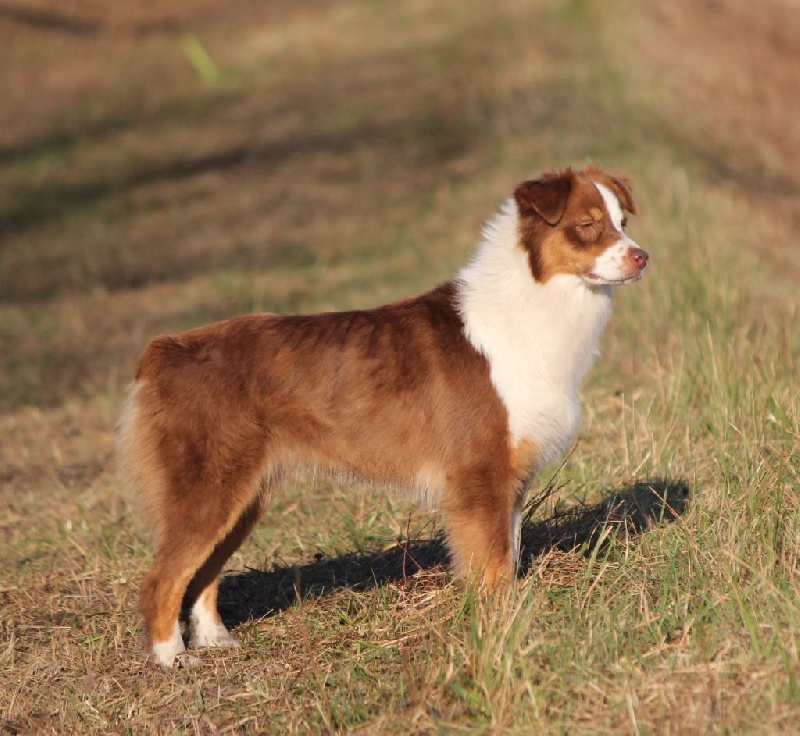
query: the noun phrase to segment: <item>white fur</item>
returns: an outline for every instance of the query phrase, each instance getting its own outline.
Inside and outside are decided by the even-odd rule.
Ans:
[[[609,188],[602,184],[595,182],[595,186],[601,194],[615,229],[622,233],[622,224],[624,220],[624,213],[618,199]]]
[[[218,622],[215,611],[209,610],[202,596],[193,605],[190,617],[190,628],[191,632],[190,645],[194,647],[240,647],[239,642],[232,637],[224,625]]]
[[[497,217],[485,225],[482,242],[472,263],[460,272],[458,282],[459,302],[467,339],[489,360],[492,381],[508,412],[509,429],[513,443],[532,440],[537,450],[538,468],[557,459],[567,448],[577,431],[581,412],[577,390],[598,352],[599,340],[611,314],[610,286],[595,286],[574,275],[556,275],[543,284],[536,282],[531,273],[526,252],[519,242],[517,207],[510,199]]]
[[[639,247],[634,241],[625,235],[622,229],[624,214],[617,198],[606,186],[596,183],[595,185],[601,194],[614,226],[621,236],[617,242],[596,259],[591,278],[592,283],[624,283],[637,280],[642,276],[640,271],[631,277],[630,270],[625,265],[626,258],[630,250]]]
[[[515,508],[512,512],[511,527],[511,547],[514,558],[514,567],[515,571],[518,569],[520,560],[522,521],[522,513],[520,508]]]
[[[176,656],[185,651],[185,646],[182,638],[178,622],[176,619],[171,635],[169,639],[159,642],[154,642],[152,646],[152,652],[159,663],[169,668],[173,666]]]

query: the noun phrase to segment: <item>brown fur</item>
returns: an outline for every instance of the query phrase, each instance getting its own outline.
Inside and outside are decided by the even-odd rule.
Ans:
[[[343,470],[370,480],[411,486],[431,484],[440,501],[454,567],[460,577],[478,574],[487,589],[503,585],[515,575],[511,517],[521,507],[524,484],[538,464],[534,442],[511,443],[506,408],[492,385],[488,360],[466,339],[452,281],[414,298],[370,310],[295,316],[249,315],[152,340],[141,357],[128,409],[120,425],[119,447],[123,470],[134,482],[159,536],[155,559],[141,587],[140,609],[149,643],[168,641],[181,611],[201,599],[216,612],[217,577],[257,521],[275,482],[288,467],[309,466]],[[634,207],[626,184],[596,169],[577,174],[569,170],[520,185],[514,194],[520,211],[520,245],[528,251],[532,277],[543,282],[558,272],[577,273],[609,243],[614,231],[598,190],[589,183],[601,175],[630,211]]]
[[[477,568],[485,569],[485,583],[492,587],[513,576],[513,559],[508,530],[520,484],[534,455],[532,448],[515,454],[510,447],[505,409],[491,386],[488,364],[465,339],[451,284],[421,296],[374,310],[304,316],[252,315],[153,340],[140,359],[131,414],[123,428],[123,456],[142,491],[159,538],[155,561],[142,586],[140,608],[150,641],[167,639],[182,603],[188,607],[201,595],[215,596],[215,577],[257,520],[268,481],[289,465],[304,464],[343,469],[369,479],[413,485],[421,468],[433,469],[445,481],[442,501],[455,568],[462,576]]]
[[[556,274],[583,274],[618,235],[605,209],[601,195],[593,183],[603,184],[618,196],[621,206],[633,215],[637,211],[627,180],[607,173],[590,164],[581,172],[575,172],[571,169],[545,175],[539,179],[524,182],[517,187],[514,195],[521,212],[521,241],[528,251],[531,270],[538,282],[545,283]],[[594,223],[588,227],[582,224],[588,219]],[[526,213],[537,213],[539,217],[526,216]],[[631,269],[635,270],[638,266],[632,262]],[[554,246],[553,239],[561,240]]]

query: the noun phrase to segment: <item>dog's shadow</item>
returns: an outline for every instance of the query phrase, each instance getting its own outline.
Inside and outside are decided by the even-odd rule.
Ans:
[[[225,576],[220,583],[219,610],[226,624],[234,627],[248,620],[266,617],[287,609],[299,599],[318,598],[339,589],[364,590],[402,580],[421,570],[429,570],[446,565],[448,560],[444,537],[441,532],[429,539],[408,539],[386,550],[372,553],[347,553],[331,558],[318,554],[313,562],[297,566],[276,566],[267,571],[252,568]],[[614,531],[626,533],[628,540],[645,532],[655,524],[673,521],[686,510],[689,496],[689,486],[685,481],[662,478],[636,482],[617,490],[611,490],[598,504],[556,508],[547,519],[533,520],[534,514],[557,489],[549,485],[526,506],[522,529],[520,575],[524,575],[530,568],[535,558],[553,549],[589,554],[598,543],[604,543]]]

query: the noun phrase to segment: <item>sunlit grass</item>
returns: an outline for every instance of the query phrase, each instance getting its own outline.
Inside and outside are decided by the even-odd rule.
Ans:
[[[237,5],[224,25],[201,17],[193,31],[221,75],[215,86],[198,81],[192,67],[143,80],[138,70],[168,59],[185,64],[178,37],[147,39],[119,87],[86,62],[85,46],[64,46],[73,73],[94,71],[98,91],[92,105],[49,97],[27,111],[34,134],[1,153],[3,243],[0,252],[0,538],[5,550],[0,563],[0,725],[9,732],[427,733],[431,732],[590,733],[792,732],[800,718],[800,424],[797,262],[783,243],[790,216],[780,196],[764,199],[753,179],[735,174],[762,154],[743,145],[727,179],[710,165],[718,156],[716,130],[693,123],[677,136],[665,122],[695,110],[706,125],[729,125],[723,113],[744,103],[724,85],[706,102],[661,64],[678,32],[654,10],[596,3],[436,2],[324,4],[312,12],[272,4],[260,26]],[[460,589],[449,577],[437,517],[405,500],[329,478],[295,477],[236,556],[222,586],[221,611],[244,645],[238,652],[206,652],[198,670],[166,672],[144,662],[138,643],[136,589],[150,558],[147,529],[121,492],[113,467],[113,426],[138,353],[152,335],[250,311],[311,311],[365,307],[405,296],[446,279],[469,258],[483,222],[524,176],[591,158],[632,178],[641,211],[629,231],[652,256],[645,280],[616,294],[614,318],[584,392],[584,420],[575,451],[533,483],[519,583],[498,600]],[[114,69],[125,67],[127,47],[102,33],[86,43]],[[649,52],[637,33],[662,20]],[[771,18],[765,5],[748,34]],[[681,3],[684,14],[705,13],[703,7]],[[788,177],[783,161],[770,176]]]

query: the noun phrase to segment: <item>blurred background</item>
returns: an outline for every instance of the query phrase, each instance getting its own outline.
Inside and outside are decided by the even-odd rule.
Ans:
[[[539,171],[592,160],[632,178],[642,211],[637,237],[653,252],[653,279],[664,259],[702,260],[702,248],[721,249],[706,262],[747,250],[767,293],[777,295],[771,275],[800,282],[797,249],[790,234],[797,228],[800,181],[800,10],[793,0],[645,3],[590,0],[528,1],[250,0],[124,3],[79,0],[63,3],[0,2],[0,407],[54,406],[74,398],[119,391],[130,378],[134,359],[150,335],[250,310],[304,310],[372,305],[446,279],[469,257],[481,225],[519,181]],[[687,242],[687,222],[703,207],[719,218],[723,233],[718,244]]]

